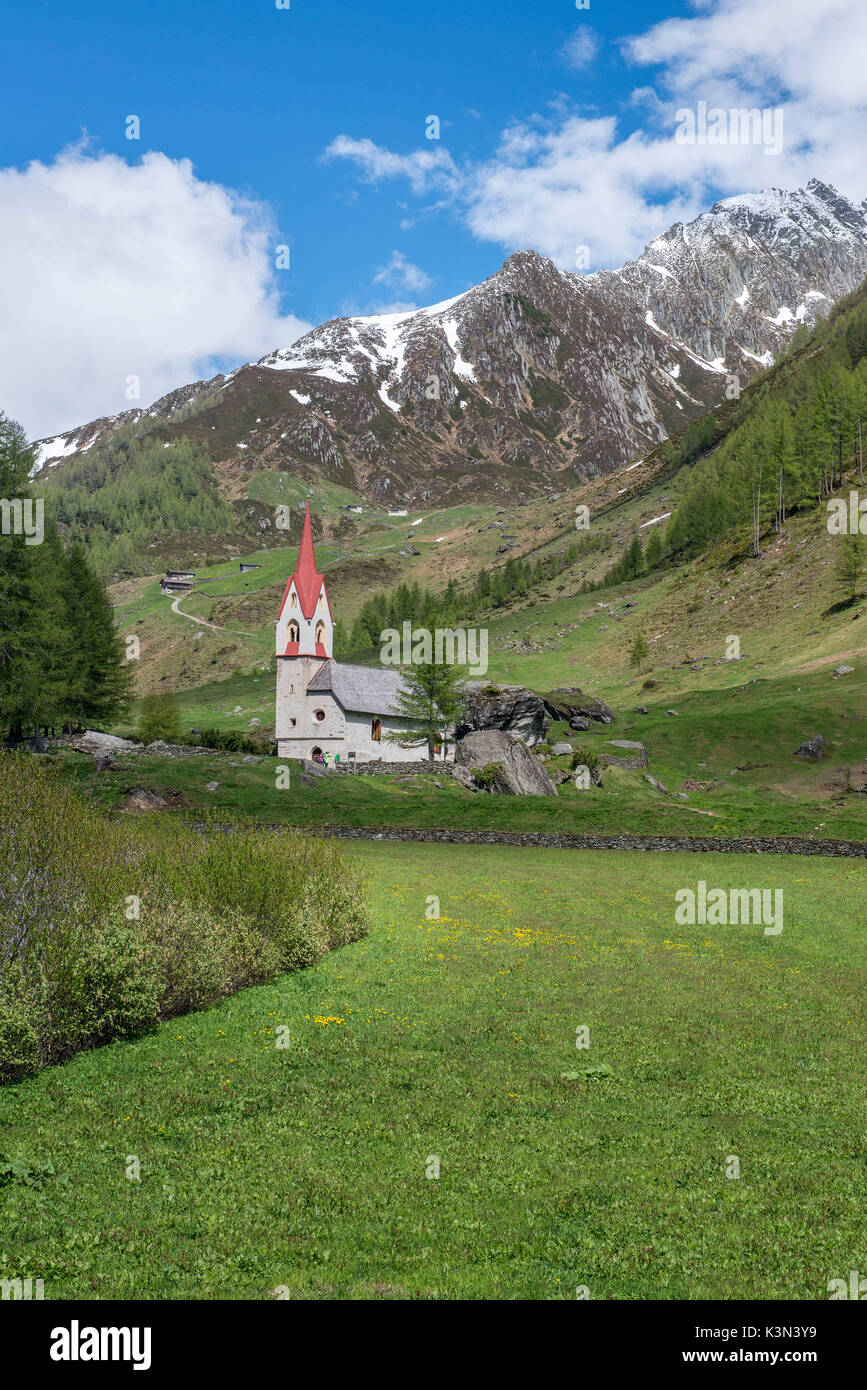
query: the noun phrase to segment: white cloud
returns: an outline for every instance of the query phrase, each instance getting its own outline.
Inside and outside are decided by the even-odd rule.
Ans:
[[[413,292],[425,290],[431,283],[431,277],[419,267],[406,259],[401,252],[394,250],[388,263],[378,269],[374,276],[374,283],[383,283],[392,288]]]
[[[561,55],[569,66],[575,69],[580,69],[586,67],[596,58],[599,48],[598,40],[594,30],[587,26],[582,26],[573,33],[563,46],[561,50]]]
[[[439,143],[429,149],[422,149],[406,155],[400,155],[376,144],[368,138],[356,139],[341,134],[324,151],[323,159],[345,158],[354,163],[361,178],[367,182],[374,183],[398,177],[406,178],[415,194],[422,194],[432,189],[450,192],[455,190],[460,181],[460,175],[450,155]]]
[[[417,195],[435,193],[464,219],[476,237],[510,250],[533,246],[568,268],[576,268],[576,246],[589,247],[591,265],[615,266],[639,253],[647,241],[671,222],[694,217],[720,195],[802,185],[816,175],[858,202],[867,192],[867,147],[861,137],[867,121],[867,94],[863,74],[867,42],[867,8],[862,0],[837,0],[821,6],[813,0],[789,0],[782,11],[778,0],[696,0],[697,15],[665,21],[620,44],[625,58],[645,68],[623,108],[642,121],[637,129],[625,131],[616,112],[586,116],[557,107],[512,123],[503,133],[495,153],[483,162],[456,164],[445,149],[434,162],[423,151],[400,156],[364,140],[335,142],[330,151],[351,158],[367,179],[407,177]],[[759,144],[679,144],[674,138],[679,108],[694,109],[699,101],[728,110],[745,107],[782,107],[784,143],[781,153],[771,155]],[[576,57],[591,62],[592,31],[579,29],[570,41]],[[646,68],[655,69],[651,87]]]
[[[32,438],[54,434],[102,415],[145,405],[178,385],[214,374],[217,362],[247,360],[289,344],[310,326],[278,308],[277,271],[274,265],[276,234],[267,208],[222,186],[197,180],[190,162],[149,152],[134,166],[113,155],[93,153],[84,142],[64,152],[52,163],[0,169],[0,303],[4,327],[0,340],[0,409],[20,420]],[[126,399],[126,378],[139,377],[141,401]]]

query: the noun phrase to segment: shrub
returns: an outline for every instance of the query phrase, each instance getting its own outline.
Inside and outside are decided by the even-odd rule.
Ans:
[[[573,751],[570,764],[572,771],[582,766],[586,766],[591,773],[598,767],[598,755],[593,752],[586,747],[576,746]]]
[[[194,739],[191,735],[182,735],[179,742],[195,744],[221,751],[251,753],[265,756],[276,755],[277,748],[276,741],[264,735],[251,735],[239,730],[219,730],[212,727],[200,731],[199,736]]]
[[[157,817],[111,822],[75,792],[59,770],[22,753],[0,753],[0,1081],[16,1080],[81,1049],[140,1034],[158,1021],[207,1006],[242,988],[316,962],[325,952],[358,939],[366,933],[363,879],[335,844],[285,830],[272,834],[239,822],[224,834],[212,823],[202,835],[189,823]],[[131,898],[137,899],[136,914],[126,914]]]
[[[41,1065],[40,1048],[40,1036],[43,1024],[38,1003],[18,962],[0,967],[0,1081],[14,1081],[38,1071]]]
[[[280,969],[275,949],[248,921],[227,915],[212,914],[182,905],[163,909],[149,934],[159,961],[161,981],[160,1016],[166,1018],[205,1008],[242,988],[273,978]]]
[[[58,1060],[84,1048],[139,1034],[158,1021],[161,983],[158,959],[139,924],[121,919],[82,931],[76,942],[68,942],[60,955],[50,986],[48,1002],[52,1021],[51,1060]]]
[[[180,733],[180,716],[174,695],[169,692],[145,694],[141,703],[139,722],[139,740],[145,744],[158,740],[175,742]]]
[[[489,763],[480,768],[474,769],[472,771],[473,780],[477,786],[483,789],[490,790],[493,785],[502,772],[501,766],[496,763]]]

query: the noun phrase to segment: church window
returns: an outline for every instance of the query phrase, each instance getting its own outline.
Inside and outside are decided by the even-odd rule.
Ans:
[[[374,741],[380,741],[382,729],[381,719],[373,717],[371,725],[371,739]]]
[[[299,624],[293,620],[288,623],[287,637],[287,641],[291,643],[298,642],[299,640]]]
[[[325,718],[325,713],[323,709],[317,709],[313,711],[313,717],[314,721],[318,723],[323,722]]]
[[[295,608],[297,605],[297,594],[293,591],[290,596],[290,607]]]
[[[316,624],[315,637],[316,644],[323,644],[325,637],[325,627],[324,622],[320,621]]]

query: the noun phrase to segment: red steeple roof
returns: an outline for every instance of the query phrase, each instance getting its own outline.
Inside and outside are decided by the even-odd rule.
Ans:
[[[317,569],[312,536],[309,499],[308,498],[297,562],[294,573],[288,578],[280,609],[281,615],[294,579],[302,613],[309,621],[314,615],[323,582],[323,576]]]

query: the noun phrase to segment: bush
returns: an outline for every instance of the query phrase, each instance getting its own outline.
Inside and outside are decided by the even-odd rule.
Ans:
[[[165,908],[150,934],[160,965],[161,985],[160,1016],[166,1018],[205,1008],[243,988],[272,978],[279,972],[279,962],[272,946],[247,920],[179,906]]]
[[[0,1081],[14,1081],[38,1071],[41,1064],[40,1050],[41,1018],[38,1003],[18,962],[14,962],[0,969]]]
[[[159,1021],[207,1006],[243,988],[318,961],[324,953],[366,934],[363,881],[335,844],[288,831],[269,833],[239,822],[223,834],[214,823],[200,835],[189,822],[152,817],[133,821],[110,821],[76,793],[58,770],[22,753],[0,753],[0,1080],[15,1080],[87,1047],[138,1035]]]
[[[180,716],[174,695],[169,692],[146,694],[141,701],[138,738],[141,742],[148,743],[158,740],[169,742],[176,741],[180,733]]]
[[[502,773],[502,767],[496,763],[489,763],[480,768],[472,769],[472,776],[476,786],[488,790],[491,788],[497,779]]]
[[[140,1034],[158,1021],[161,983],[158,959],[139,924],[122,920],[87,929],[61,951],[49,992],[49,1005],[52,1021],[51,1060],[58,1060],[85,1048]]]
[[[570,764],[573,771],[582,766],[586,766],[591,773],[597,769],[599,760],[597,755],[586,747],[576,746],[573,751]]]
[[[239,730],[220,730],[213,728],[202,729],[199,737],[194,739],[191,735],[181,735],[180,742],[212,748],[219,751],[251,753],[265,756],[276,755],[277,748],[276,741],[264,735],[251,735]]]

